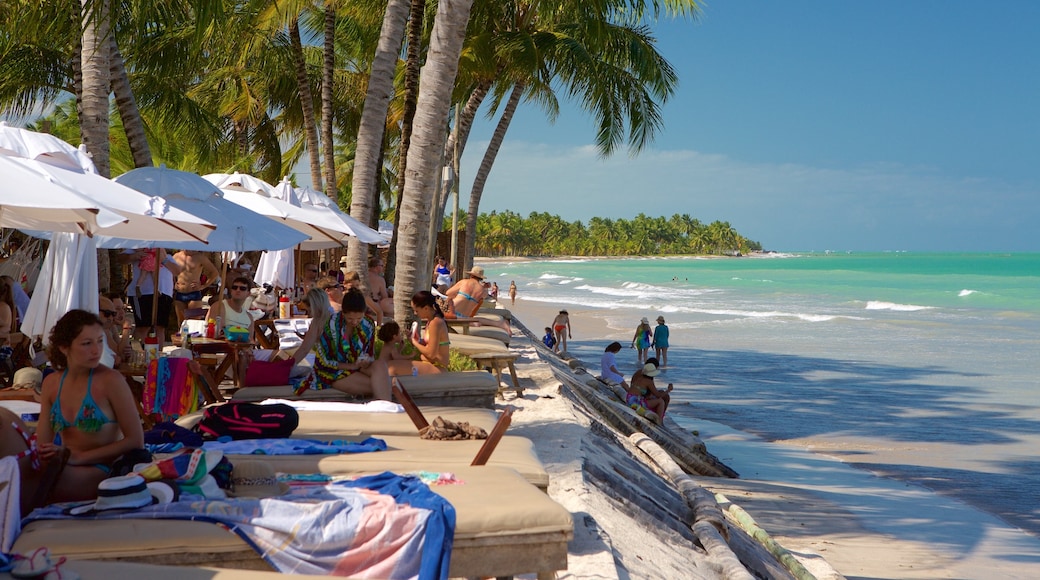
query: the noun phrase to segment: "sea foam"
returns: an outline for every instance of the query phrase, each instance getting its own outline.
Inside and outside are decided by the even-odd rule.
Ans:
[[[886,310],[906,312],[934,309],[934,307],[908,304],[901,304],[883,301],[868,301],[865,310]]]

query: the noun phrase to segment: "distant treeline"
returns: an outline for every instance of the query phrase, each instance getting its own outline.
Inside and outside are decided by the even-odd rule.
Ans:
[[[475,255],[488,256],[556,256],[560,255],[603,256],[698,254],[732,255],[761,249],[761,244],[744,237],[727,222],[715,221],[706,225],[686,214],[675,214],[670,217],[649,217],[641,213],[631,219],[590,218],[587,225],[580,221],[569,222],[548,213],[533,212],[526,218],[508,210],[478,215]]]

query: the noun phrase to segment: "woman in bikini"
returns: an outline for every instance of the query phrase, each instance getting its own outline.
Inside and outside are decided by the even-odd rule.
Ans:
[[[666,390],[662,391],[656,388],[654,377],[660,373],[657,359],[651,357],[647,359],[645,365],[634,373],[626,390],[627,394],[626,401],[630,406],[638,412],[640,408],[652,411],[657,414],[659,418],[663,420],[670,401],[670,393],[673,389],[673,385],[669,383]]]
[[[469,277],[457,283],[445,293],[454,303],[454,308],[459,317],[470,317],[474,315],[486,297],[486,292],[483,285],[483,281],[485,276],[483,268],[479,266],[474,266],[469,273]]]
[[[422,354],[422,360],[413,363],[419,374],[429,374],[447,371],[450,358],[449,347],[450,343],[448,329],[444,316],[437,304],[436,297],[429,291],[418,291],[412,296],[411,303],[413,309],[417,316],[425,322],[425,331],[421,333],[417,326],[411,338],[413,346]]]
[[[556,337],[556,344],[554,347],[554,352],[567,353],[567,341],[571,336],[571,329],[568,312],[565,310],[561,310],[558,315],[554,318],[552,327]]]
[[[51,331],[48,353],[51,364],[57,370],[45,378],[42,386],[41,409],[36,435],[39,458],[44,462],[59,460],[68,449],[70,455],[50,496],[50,501],[76,501],[96,498],[98,483],[109,476],[112,463],[124,453],[144,447],[142,424],[132,394],[123,374],[99,364],[104,346],[104,330],[98,315],[82,310],[72,310],[65,314]]]

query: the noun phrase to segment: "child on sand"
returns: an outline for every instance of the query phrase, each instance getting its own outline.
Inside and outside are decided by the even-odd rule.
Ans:
[[[545,327],[545,334],[542,340],[543,344],[548,348],[552,348],[555,353],[556,351],[556,345],[557,343],[552,330],[550,327]]]

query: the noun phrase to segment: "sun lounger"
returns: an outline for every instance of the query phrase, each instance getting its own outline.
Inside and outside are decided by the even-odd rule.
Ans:
[[[271,571],[231,569],[211,567],[168,566],[109,561],[94,561],[78,559],[69,560],[60,566],[60,570],[67,578],[69,572],[74,572],[83,580],[120,578],[127,579],[169,580],[276,580],[313,578],[313,576],[294,574],[283,574]],[[13,578],[7,574],[0,574],[0,579]],[[63,556],[65,554],[53,554],[52,558]]]
[[[434,485],[431,489],[449,501],[456,509],[454,544],[449,574],[453,577],[475,577],[504,576],[535,573],[547,575],[566,568],[567,546],[573,534],[571,514],[512,470],[489,466],[454,468],[450,470],[465,483],[458,485]],[[271,569],[241,538],[219,526],[204,522],[169,520],[42,520],[29,523],[14,544],[15,553],[30,552],[41,546],[48,546],[52,553],[79,560],[118,560],[141,563],[265,570]],[[150,575],[113,575],[105,577],[154,577]]]
[[[406,413],[343,412],[299,410],[299,425],[293,433],[294,437],[303,438],[331,438],[340,437],[346,432],[350,431],[365,435],[387,435],[418,436],[418,430]],[[498,416],[494,411],[487,409],[435,406],[421,406],[420,410],[429,422],[439,416],[455,422],[465,422],[484,429],[489,432],[494,426]],[[175,422],[183,427],[192,428],[201,418],[201,411],[183,416]]]
[[[509,352],[508,348],[502,341],[485,337],[457,334],[450,334],[449,339],[451,343],[451,348],[455,349],[464,354],[468,355],[473,353],[494,352]]]
[[[322,473],[329,475],[353,475],[389,470],[401,473],[419,471],[450,471],[470,465],[484,444],[483,440],[438,441],[421,439],[413,435],[378,435],[387,445],[387,450],[369,453],[353,453],[334,455],[265,455],[264,460],[270,463],[276,471],[295,474]],[[499,441],[486,465],[513,469],[531,484],[543,490],[548,488],[549,476],[538,456],[531,441],[523,437],[506,435]],[[342,431],[337,434],[316,434],[309,438],[324,440],[348,440],[359,441],[365,437],[361,435],[344,436]],[[256,455],[238,455],[230,454],[226,456],[233,465],[237,461],[255,459]]]
[[[402,376],[398,378],[419,405],[492,408],[498,387],[495,377],[484,371],[466,371],[414,376]],[[354,400],[350,396],[334,389],[316,390],[308,390],[298,396],[294,395],[292,387],[287,385],[272,387],[248,387],[237,390],[230,398],[235,401],[258,401],[271,398],[312,400],[319,401],[341,401]],[[503,348],[502,344],[496,341],[490,341]]]

